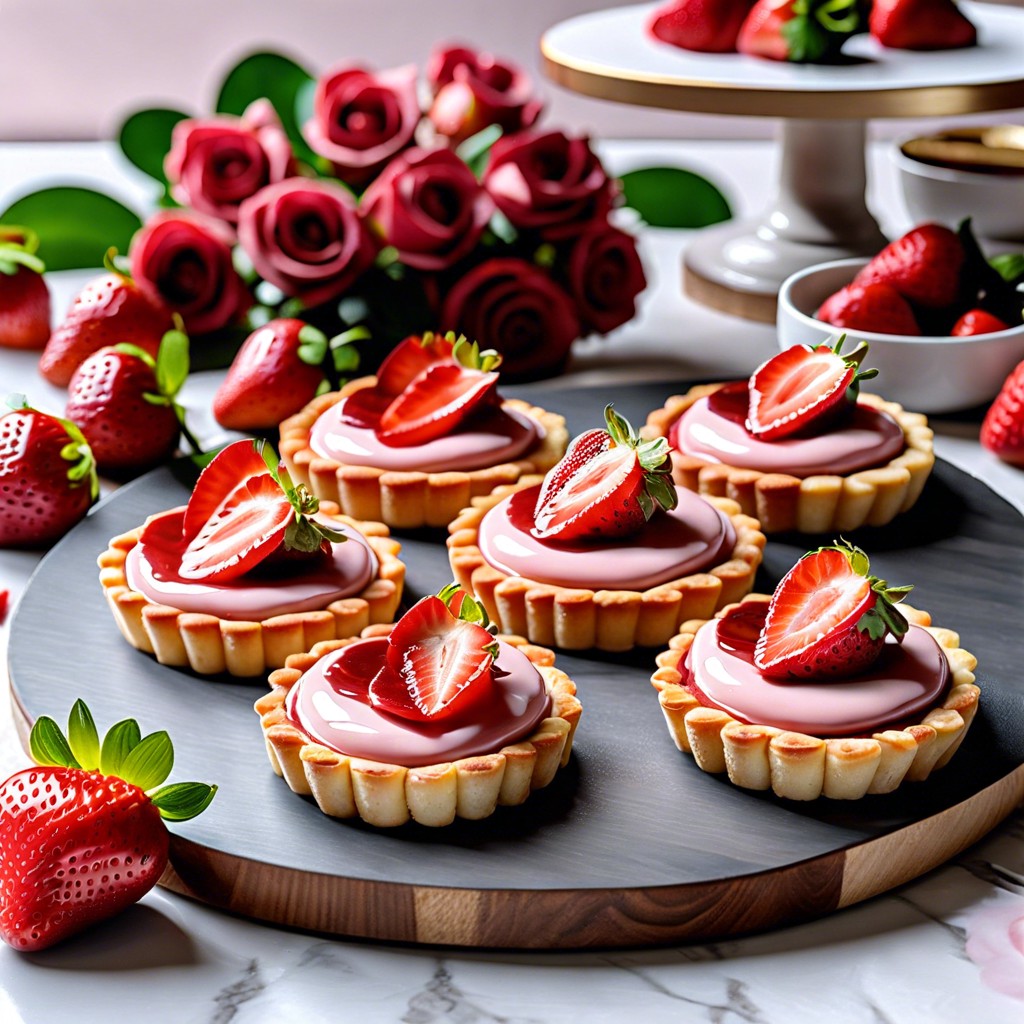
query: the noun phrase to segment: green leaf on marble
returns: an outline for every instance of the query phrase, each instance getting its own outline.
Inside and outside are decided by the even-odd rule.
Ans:
[[[733,216],[730,205],[720,190],[709,180],[691,171],[676,167],[648,167],[626,173],[620,177],[626,206],[635,209],[648,226],[659,228],[698,228],[728,220]]]

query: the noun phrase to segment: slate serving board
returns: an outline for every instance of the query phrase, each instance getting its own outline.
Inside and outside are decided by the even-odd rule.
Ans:
[[[873,570],[894,583],[915,582],[914,603],[931,611],[935,623],[955,628],[980,661],[981,712],[950,767],[893,795],[842,802],[787,803],[704,774],[670,742],[650,680],[655,651],[589,656],[559,654],[557,663],[576,680],[584,710],[572,761],[551,787],[487,820],[432,830],[413,824],[389,832],[323,816],[311,801],[293,795],[269,768],[252,703],[264,690],[263,684],[204,679],[160,665],[123,642],[102,598],[94,561],[110,537],[187,498],[188,490],[168,469],[158,470],[116,491],[42,560],[20,603],[11,628],[9,665],[16,716],[25,727],[42,713],[64,721],[76,697],[85,697],[102,728],[131,714],[145,731],[167,727],[177,748],[173,779],[215,781],[221,788],[209,810],[192,822],[173,826],[172,864],[162,884],[241,915],[318,932],[396,941],[483,947],[580,948],[711,940],[822,915],[914,878],[957,853],[1002,820],[1024,796],[1024,676],[1019,672],[1024,604],[1024,519],[980,482],[940,461],[918,505],[891,526],[850,535],[871,554]],[[404,535],[408,604],[451,579],[442,537]],[[572,434],[600,424],[608,390],[506,390],[565,411]],[[784,537],[770,539],[758,587],[768,591],[801,554],[829,538]],[[618,388],[615,406],[637,424],[676,387],[658,384]]]

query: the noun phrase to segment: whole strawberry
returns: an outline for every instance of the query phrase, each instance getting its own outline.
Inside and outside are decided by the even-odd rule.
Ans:
[[[155,357],[163,335],[174,326],[170,312],[156,301],[141,291],[131,279],[111,268],[109,272],[90,281],[76,297],[62,323],[53,331],[40,360],[40,372],[49,382],[59,386],[67,386],[75,369],[88,357],[102,348],[121,343],[131,343]]]
[[[67,739],[52,718],[39,717],[30,735],[30,750],[38,766],[18,772],[0,784],[0,936],[15,949],[27,952],[44,949],[134,904],[157,883],[168,862],[169,836],[162,819],[184,822],[207,808],[217,788],[196,782],[163,785],[173,766],[173,746],[165,731],[142,736],[136,721],[128,719],[113,725],[101,743],[92,716],[81,700],[71,710]]]
[[[44,265],[35,254],[37,240],[34,234],[24,229],[0,225],[0,346],[22,349],[42,349],[50,336],[50,294],[43,275]]]
[[[906,299],[928,309],[939,309],[950,305],[957,297],[960,286],[960,273],[965,261],[965,251],[958,234],[939,224],[924,224],[911,230],[885,247],[857,274],[854,283],[863,286],[880,282],[890,285]]]
[[[753,0],[674,0],[670,4],[656,10],[649,24],[651,33],[662,41],[688,50],[719,53],[734,52],[740,27],[753,5]]]
[[[12,411],[0,417],[0,547],[23,547],[46,546],[55,542],[86,514],[99,492],[94,458],[87,442],[75,423],[29,408],[22,395],[9,398]]]
[[[183,411],[175,399],[188,373],[188,338],[180,331],[167,331],[155,361],[149,353],[133,345],[121,344],[102,350],[86,358],[73,374],[69,387],[66,415],[78,424],[91,447],[99,470],[107,476],[130,477],[167,461],[176,449],[183,426]]]
[[[984,309],[975,308],[967,311],[958,318],[950,331],[950,335],[956,337],[965,337],[998,332],[1009,329],[1010,325]]]
[[[968,47],[977,44],[977,33],[974,25],[952,0],[874,0],[869,19],[869,27],[872,36],[885,47],[921,51]]]
[[[283,318],[270,321],[250,334],[239,350],[214,398],[213,413],[218,423],[225,428],[245,432],[271,431],[284,419],[296,413],[315,396],[325,381],[323,365],[329,344],[325,335],[314,327],[296,319]]]
[[[981,428],[980,441],[983,446],[1003,460],[1013,465],[1024,467],[1024,360],[1007,377],[1000,392],[987,412]]]
[[[866,284],[851,283],[825,300],[815,315],[817,319],[843,329],[896,335],[917,336],[921,333],[912,309],[906,299],[889,284],[880,281]]]

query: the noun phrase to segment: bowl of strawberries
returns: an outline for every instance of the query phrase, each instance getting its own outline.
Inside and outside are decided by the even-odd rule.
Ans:
[[[779,345],[783,350],[797,344],[818,345],[845,333],[852,343],[868,342],[868,362],[879,371],[878,391],[887,398],[921,412],[936,413],[970,408],[991,400],[1012,368],[1024,357],[1024,254],[1009,254],[988,259],[982,254],[966,221],[956,232],[939,224],[918,225],[870,259],[848,259],[811,266],[790,276],[779,289],[777,323]]]

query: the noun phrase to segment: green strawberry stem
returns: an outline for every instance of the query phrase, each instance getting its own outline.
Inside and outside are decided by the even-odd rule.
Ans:
[[[861,364],[869,349],[868,343],[862,340],[850,353],[842,353],[842,346],[846,343],[847,336],[845,332],[837,337],[832,347],[832,351],[844,361],[847,367],[855,370],[854,378],[848,386],[844,396],[849,406],[856,405],[859,397],[861,382],[877,377],[879,372],[877,368],[861,369]]]
[[[639,463],[644,474],[644,485],[637,497],[646,520],[649,521],[658,509],[670,511],[678,505],[678,493],[671,477],[670,447],[665,436],[643,442],[628,420],[614,410],[610,403],[605,409],[605,419],[608,431],[616,445],[630,447],[636,450]]]
[[[347,375],[358,369],[360,361],[359,351],[353,346],[355,342],[370,340],[372,336],[368,328],[361,325],[352,327],[329,339],[322,331],[310,324],[306,324],[298,333],[299,346],[296,353],[303,363],[321,368],[325,374],[324,390],[337,391],[347,380]]]
[[[192,782],[163,786],[173,767],[173,746],[167,733],[161,730],[143,737],[136,721],[130,718],[114,725],[100,742],[93,717],[85,703],[79,699],[71,709],[66,738],[53,718],[41,715],[31,730],[29,739],[30,753],[34,761],[41,766],[55,766],[116,776],[144,791],[165,820],[187,821],[203,811],[213,799],[217,789],[214,785]]]
[[[448,608],[459,621],[467,621],[479,625],[494,637],[497,632],[497,625],[491,622],[484,606],[464,590],[456,581],[448,584],[439,591],[437,596]],[[484,649],[495,659],[498,657],[499,649],[498,641],[491,644]],[[461,600],[456,610],[452,606],[454,599],[461,594]]]

